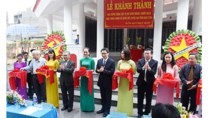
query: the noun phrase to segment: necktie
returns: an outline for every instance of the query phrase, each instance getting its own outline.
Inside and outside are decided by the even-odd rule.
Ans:
[[[144,75],[145,73],[144,78],[145,83],[146,81],[146,77],[147,69],[145,69],[145,71]],[[147,60],[145,64],[149,62]]]
[[[66,66],[68,61],[65,61],[64,66]]]
[[[107,61],[103,60],[103,66],[105,66],[106,62]]]
[[[193,79],[194,74],[194,70],[193,66],[191,66],[190,71],[188,78],[188,81],[192,81]],[[192,83],[188,85],[188,88],[191,88],[192,87]]]

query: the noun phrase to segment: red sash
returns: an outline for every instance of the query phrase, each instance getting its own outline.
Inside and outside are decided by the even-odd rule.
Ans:
[[[202,86],[202,80],[200,78],[198,85],[196,95],[196,104],[199,105],[200,103],[200,99]]]
[[[12,90],[16,90],[17,88],[16,82],[16,78],[20,79],[21,81],[21,87],[23,88],[27,87],[26,86],[27,73],[28,72],[24,71],[18,69],[14,69],[14,70],[8,73],[9,79],[9,83]]]
[[[74,74],[74,87],[78,87],[79,85],[79,79],[81,76],[85,76],[88,80],[88,90],[91,95],[92,93],[93,79],[93,71],[92,70],[88,70],[84,67],[80,67],[80,69],[75,71]]]
[[[156,93],[157,89],[157,85],[159,84],[174,88],[176,88],[176,98],[179,98],[180,88],[180,81],[179,80],[174,78],[170,73],[165,73],[162,78],[157,78],[154,83],[153,88],[154,93]]]
[[[40,84],[44,83],[44,78],[45,76],[47,80],[49,77],[50,80],[50,84],[53,84],[54,82],[54,70],[52,70],[47,66],[41,66],[41,67],[36,69],[36,75],[37,73],[38,80]]]
[[[112,78],[112,90],[116,89],[117,87],[118,89],[118,77],[123,78],[125,78],[129,80],[129,90],[133,89],[134,85],[133,84],[133,71],[131,67],[129,70],[122,70],[119,72],[115,72]]]

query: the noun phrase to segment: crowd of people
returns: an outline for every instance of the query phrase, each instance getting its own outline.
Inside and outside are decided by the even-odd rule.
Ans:
[[[83,49],[84,58],[80,59],[80,67],[84,67],[88,70],[92,70],[99,74],[98,83],[96,84],[100,87],[101,101],[102,108],[96,112],[98,114],[103,113],[103,117],[105,117],[110,113],[112,94],[113,74],[120,71],[131,70],[132,74],[139,73],[136,83],[138,88],[137,95],[138,102],[137,106],[138,112],[138,118],[140,118],[144,115],[149,115],[152,109],[152,118],[174,118],[181,118],[177,110],[173,105],[174,101],[174,89],[171,87],[163,85],[158,85],[156,101],[157,104],[152,108],[153,86],[156,79],[162,79],[165,73],[170,73],[176,80],[180,80],[182,83],[181,102],[186,109],[196,114],[196,89],[201,76],[201,66],[197,62],[197,56],[194,52],[189,54],[189,62],[180,69],[180,73],[172,52],[166,52],[163,56],[162,64],[158,65],[158,61],[152,58],[153,53],[152,49],[144,49],[144,58],[139,59],[137,63],[131,60],[131,55],[129,49],[125,48],[120,52],[120,59],[115,65],[115,61],[109,57],[109,52],[108,48],[101,49],[102,58],[98,60],[95,68],[95,61],[90,55],[89,47]],[[18,93],[22,95],[26,99],[32,99],[34,93],[37,95],[38,103],[45,102],[52,104],[58,108],[59,106],[58,79],[57,72],[61,73],[59,79],[62,93],[63,105],[62,111],[66,109],[69,113],[73,110],[74,92],[74,79],[75,63],[70,58],[70,51],[63,52],[63,59],[60,63],[56,58],[56,54],[51,48],[48,52],[48,58],[46,59],[42,58],[40,50],[31,50],[33,58],[32,60],[28,60],[28,52],[24,52],[21,54],[17,55],[17,60],[14,64],[14,69],[27,70],[27,77],[28,89],[22,87],[19,79],[16,79],[17,89]],[[119,78],[118,91],[117,112],[123,112],[129,116],[133,116],[133,88],[129,90],[130,80],[126,78]],[[80,80],[80,109],[84,112],[91,112],[95,111],[94,90],[92,85],[93,92],[91,94],[88,89],[88,80],[87,76],[82,76]],[[39,83],[36,69],[46,64],[50,69],[54,71],[54,83],[50,83],[50,80],[45,78],[45,83]],[[146,100],[145,109],[143,104],[144,96]],[[190,107],[188,108],[190,102]]]

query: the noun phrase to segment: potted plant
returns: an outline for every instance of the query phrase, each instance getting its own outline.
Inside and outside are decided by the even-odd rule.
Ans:
[[[20,106],[26,106],[26,104],[25,99],[21,98],[23,97],[15,91],[9,91],[11,92],[7,92],[7,103],[10,104],[16,104]]]
[[[129,49],[129,47],[130,37],[127,37],[126,42],[126,46],[125,47]]]
[[[141,43],[141,37],[136,37],[137,49],[138,47],[138,49],[142,47],[140,43]]]

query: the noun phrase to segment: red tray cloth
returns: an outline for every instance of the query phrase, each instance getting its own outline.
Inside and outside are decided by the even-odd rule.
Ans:
[[[93,81],[93,71],[92,70],[88,70],[84,67],[80,67],[80,69],[75,71],[74,74],[74,87],[78,87],[79,85],[79,79],[81,76],[85,76],[88,80],[88,90],[91,95],[92,93],[93,89],[92,91]]]
[[[176,98],[179,98],[180,90],[180,81],[179,80],[174,78],[170,73],[165,73],[162,78],[159,79],[159,78],[156,79],[154,83],[153,88],[154,93],[156,93],[157,89],[157,85],[159,84],[174,88],[176,88]]]
[[[132,90],[134,86],[133,83],[133,71],[131,67],[129,70],[122,70],[118,72],[115,72],[112,78],[112,90],[114,90],[118,88],[118,77],[123,78],[127,78],[129,81],[129,90]]]
[[[12,70],[12,71],[8,73],[9,79],[9,83],[12,90],[16,90],[17,88],[16,82],[16,78],[20,79],[21,81],[21,87],[25,88],[26,86],[27,73],[28,72],[17,69],[16,69]]]
[[[38,80],[40,84],[44,83],[44,77],[46,77],[46,79],[50,79],[50,84],[53,84],[54,82],[54,70],[51,70],[49,66],[41,66],[41,67],[36,69],[36,73],[38,78]]]
[[[199,105],[200,103],[200,99],[202,86],[202,80],[200,78],[198,85],[196,95],[196,104]]]

